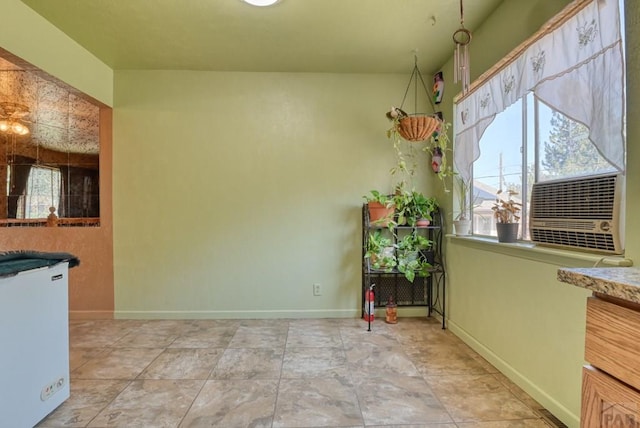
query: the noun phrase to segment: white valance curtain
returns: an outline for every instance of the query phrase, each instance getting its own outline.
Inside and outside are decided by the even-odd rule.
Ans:
[[[589,137],[603,157],[623,173],[625,166],[625,146],[623,132],[624,106],[624,76],[618,0],[594,0],[554,29],[541,36],[505,66],[456,102],[454,126],[455,142],[454,164],[459,174],[467,180],[471,178],[472,164],[480,155],[479,143],[481,136],[497,115],[530,91],[541,101],[571,118],[586,125],[590,131]]]

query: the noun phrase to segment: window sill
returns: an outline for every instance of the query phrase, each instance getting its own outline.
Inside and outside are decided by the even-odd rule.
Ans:
[[[533,243],[524,241],[513,243],[499,243],[496,238],[475,236],[471,235],[467,236],[460,236],[452,234],[446,234],[447,241],[472,248],[545,263],[565,267],[603,266],[628,267],[633,265],[633,261],[623,256],[594,254],[576,251],[559,249],[537,245]]]

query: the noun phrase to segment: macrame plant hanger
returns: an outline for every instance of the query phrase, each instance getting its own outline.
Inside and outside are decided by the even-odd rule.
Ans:
[[[442,122],[435,116],[435,105],[434,105],[426,85],[417,65],[417,56],[414,55],[414,65],[401,105],[400,109],[401,116],[396,124],[396,128],[401,137],[408,141],[415,142],[425,141],[430,138],[439,127]],[[434,114],[430,115],[422,113],[418,113],[418,82],[419,80],[425,92],[426,98],[431,105]],[[412,82],[414,91],[414,114],[407,114],[402,110],[408,94],[412,86]]]

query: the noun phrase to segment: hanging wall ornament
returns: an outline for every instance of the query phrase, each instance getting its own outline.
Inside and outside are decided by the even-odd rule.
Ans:
[[[456,46],[454,53],[454,83],[458,83],[460,81],[462,84],[462,93],[464,94],[468,91],[470,82],[470,73],[469,54],[468,47],[472,38],[471,32],[464,27],[463,0],[460,0],[460,18],[461,28],[454,32],[453,36],[453,40]]]
[[[434,104],[439,104],[442,100],[444,89],[445,84],[442,70],[434,75],[433,96],[433,100]]]
[[[438,119],[440,122],[436,129],[432,135],[432,137],[433,141],[437,143],[439,139],[440,134],[442,130],[442,126],[444,123],[443,113],[440,111],[434,113],[434,117]]]
[[[441,147],[435,146],[432,152],[432,160],[431,165],[434,172],[435,174],[440,173],[443,155]]]

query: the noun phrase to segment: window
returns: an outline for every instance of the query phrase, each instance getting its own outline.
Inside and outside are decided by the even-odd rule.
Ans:
[[[538,100],[530,92],[524,97],[497,115],[493,122],[488,126],[480,140],[480,157],[473,163],[473,185],[472,189],[473,233],[481,235],[496,236],[495,222],[493,216],[492,207],[498,190],[512,190],[518,193],[512,199],[522,202],[521,237],[528,240],[528,218],[531,188],[534,182],[604,173],[616,171],[614,166],[604,159],[588,138],[589,131],[586,126],[569,118]]]
[[[454,165],[460,179],[471,187],[469,204],[473,213],[473,234],[497,236],[492,208],[499,190],[518,192],[512,198],[522,204],[520,237],[528,240],[529,204],[532,186],[537,182],[625,171],[625,137],[624,46],[620,28],[624,29],[621,2],[580,0],[572,3],[472,84],[468,91],[455,98],[454,125]],[[536,209],[544,202],[537,200]]]
[[[60,199],[61,177],[60,169],[40,166],[31,166],[25,190],[25,194],[20,196],[18,200],[17,218],[30,219],[38,219],[47,218],[50,212],[49,207],[58,207]]]
[[[615,172],[615,168],[605,159],[603,158],[589,139],[589,130],[586,126],[571,119],[559,112],[554,110],[543,103],[537,102],[535,124],[540,141],[536,141],[536,181],[542,181],[611,172]]]

